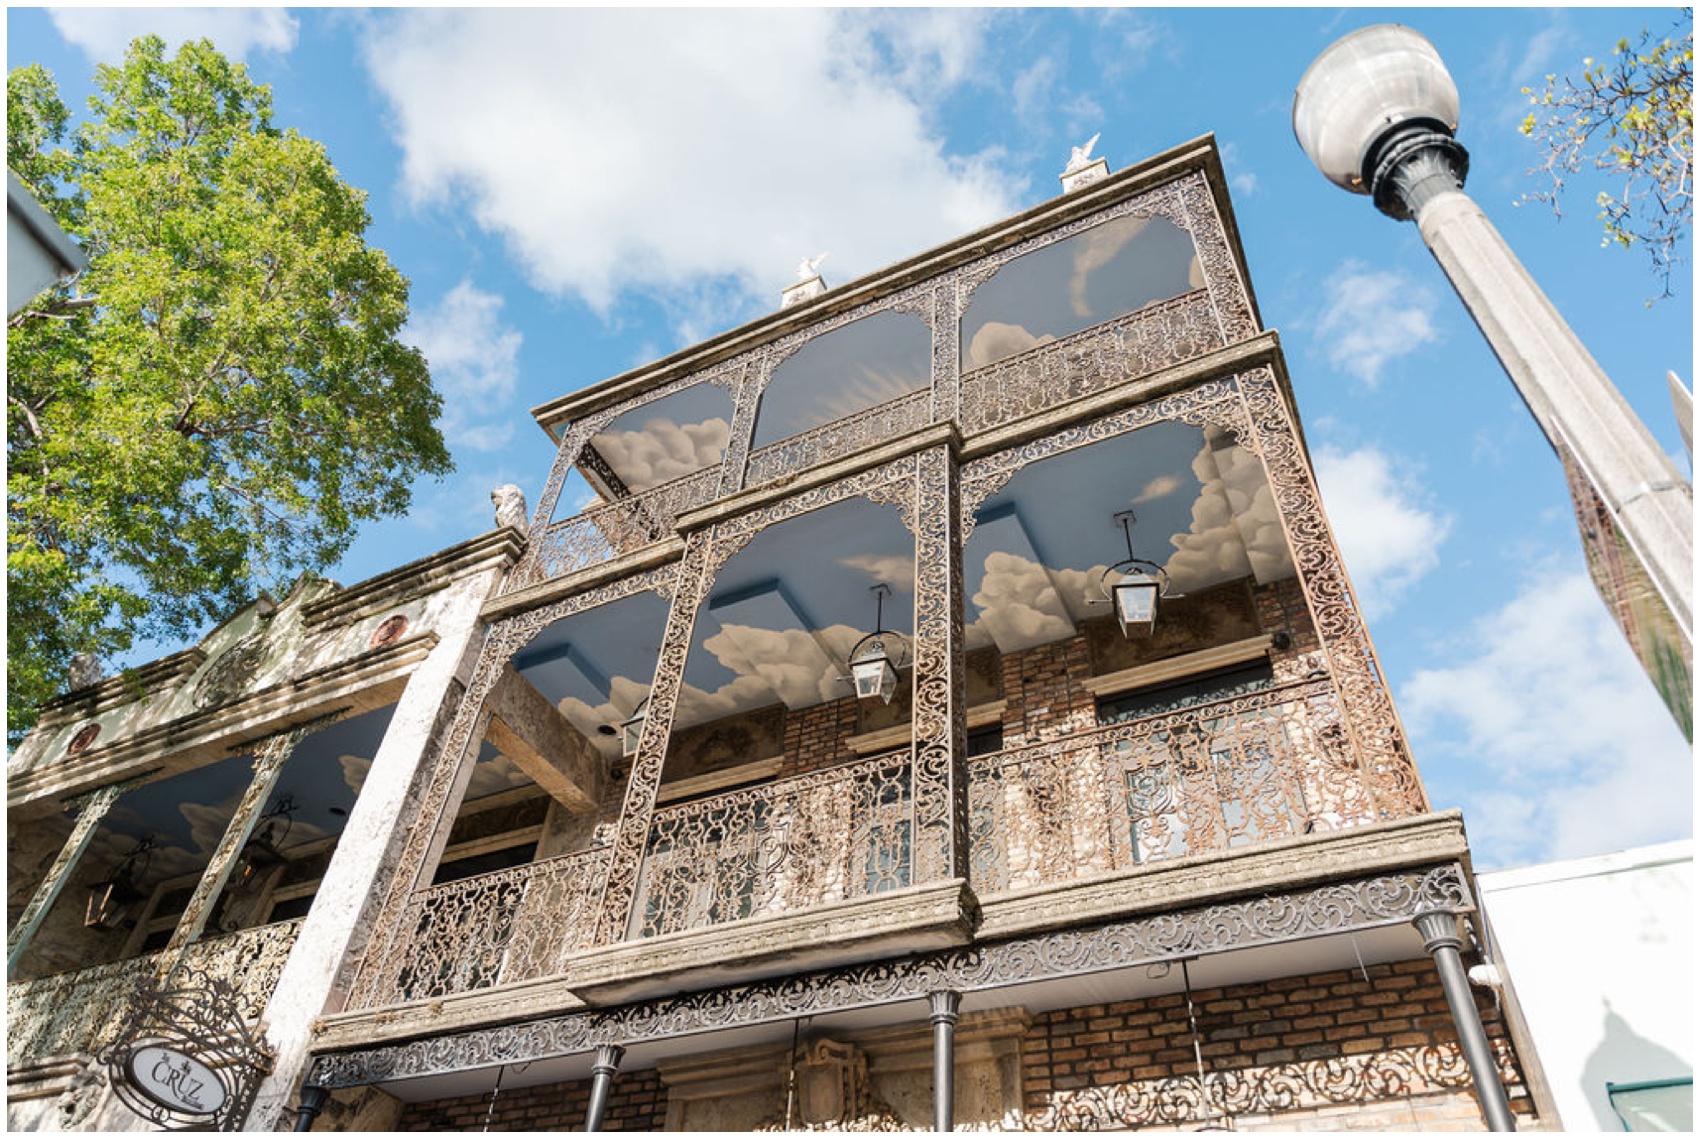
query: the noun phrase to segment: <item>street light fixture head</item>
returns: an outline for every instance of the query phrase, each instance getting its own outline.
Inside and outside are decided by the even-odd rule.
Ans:
[[[1459,93],[1436,49],[1423,35],[1399,24],[1379,24],[1359,29],[1334,42],[1314,60],[1296,86],[1292,116],[1294,133],[1302,148],[1325,177],[1350,192],[1370,194],[1375,163],[1389,136],[1412,126],[1427,125],[1451,136],[1459,121]]]

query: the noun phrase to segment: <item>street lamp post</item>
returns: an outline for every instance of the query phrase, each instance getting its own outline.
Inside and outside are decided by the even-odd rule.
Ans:
[[[1680,634],[1687,659],[1692,660],[1693,491],[1479,208],[1462,190],[1469,155],[1454,137],[1459,107],[1457,90],[1436,49],[1422,35],[1399,25],[1376,25],[1348,34],[1319,55],[1298,83],[1293,106],[1293,127],[1299,143],[1325,177],[1348,191],[1370,195],[1381,211],[1398,220],[1412,220],[1560,458],[1578,468],[1593,487],[1644,568]]]

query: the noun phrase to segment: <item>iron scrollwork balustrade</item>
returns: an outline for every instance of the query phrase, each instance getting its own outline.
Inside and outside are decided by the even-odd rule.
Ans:
[[[840,968],[676,994],[604,1010],[588,1010],[321,1056],[313,1064],[311,1082],[334,1088],[521,1063],[584,1053],[603,1041],[620,1040],[629,1045],[747,1026],[788,1023],[796,1019],[920,1000],[937,991],[979,992],[1256,946],[1282,944],[1327,934],[1407,924],[1415,914],[1431,910],[1469,912],[1472,898],[1459,863],[1443,863],[1125,919],[1100,925],[892,958]]]
[[[646,937],[790,911],[906,887],[911,879],[912,816],[908,761],[888,758],[865,761],[663,809],[654,814],[632,920],[634,936]]]
[[[408,936],[391,940],[381,958],[364,968],[349,1007],[372,1007],[470,992],[507,983],[560,975],[590,932],[590,915],[605,875],[607,848],[594,848],[525,865],[436,885],[417,893],[399,919]]]
[[[1136,379],[1159,369],[1202,355],[1226,344],[1208,291],[1198,289],[963,374],[961,395],[963,427],[966,432],[979,432]]]
[[[749,457],[745,485],[755,487],[838,458],[861,453],[884,441],[927,427],[931,417],[932,392],[924,389],[883,403],[852,416],[830,422],[754,450]]]
[[[1219,1127],[1225,1119],[1249,1115],[1270,1115],[1470,1088],[1471,1078],[1459,1045],[1449,1041],[1426,1045],[1389,1048],[1352,1055],[1334,1055],[1309,1061],[1206,1072],[1202,1086],[1197,1075],[1186,1074],[1052,1091],[1044,1110],[1028,1124],[1033,1130],[1107,1130],[1213,1123]]]
[[[1368,822],[1376,817],[1364,776],[1352,759],[1341,721],[1338,695],[1326,678],[1279,686],[982,757],[971,763],[969,792],[971,880],[980,896],[1127,868],[1152,861],[1243,846],[1288,836]]]
[[[167,954],[160,952],[28,981],[7,984],[8,1063],[14,1065],[59,1055],[94,1052],[115,1039],[129,1016],[129,999],[141,979],[167,967]],[[303,920],[293,919],[192,943],[182,954],[179,966],[228,979],[238,986],[242,1015],[252,1023],[259,1023]]]
[[[720,473],[718,466],[703,469],[628,498],[596,504],[580,513],[554,523],[531,538],[533,548],[510,575],[503,592],[510,592],[595,566],[658,541],[670,535],[679,514],[710,501],[717,492]]]

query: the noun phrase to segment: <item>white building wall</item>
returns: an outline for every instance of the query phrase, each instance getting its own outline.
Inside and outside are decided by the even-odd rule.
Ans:
[[[1606,1085],[1692,1076],[1695,961],[1692,924],[1692,840],[1687,840],[1594,857],[1480,874],[1478,880],[1498,959],[1514,987],[1566,1131],[1623,1130],[1606,1094]]]

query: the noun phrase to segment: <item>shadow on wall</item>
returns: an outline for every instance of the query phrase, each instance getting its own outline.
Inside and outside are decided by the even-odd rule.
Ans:
[[[1581,1072],[1582,1089],[1593,1112],[1595,1126],[1601,1131],[1620,1132],[1624,1125],[1613,1109],[1606,1088],[1607,1082],[1628,1083],[1689,1076],[1693,1070],[1683,1058],[1666,1048],[1637,1034],[1626,1021],[1612,1009],[1609,1000],[1602,1000],[1604,1014],[1600,1040],[1590,1054]],[[1581,1127],[1581,1121],[1565,1120],[1568,1129]]]

